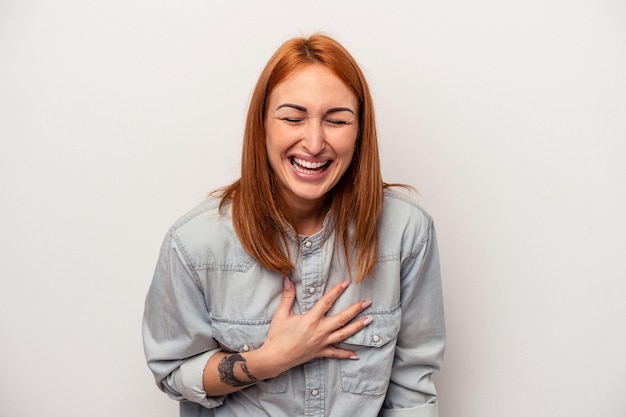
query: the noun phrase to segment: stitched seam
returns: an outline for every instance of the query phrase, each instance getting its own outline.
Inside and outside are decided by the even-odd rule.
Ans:
[[[250,258],[249,260],[241,262],[238,264],[222,264],[215,262],[205,262],[193,265],[196,270],[206,270],[229,271],[244,272],[248,270],[255,262],[253,258]]]
[[[267,325],[271,323],[271,319],[237,319],[233,318],[217,317],[213,316],[211,320],[215,323],[234,324],[241,325],[258,326],[263,325]]]
[[[201,286],[199,277],[195,268],[190,260],[189,254],[187,250],[183,244],[180,240],[174,228],[172,228],[171,231],[173,237],[178,246],[179,249],[182,254],[185,261],[192,274],[191,276],[192,280],[198,289],[202,292],[202,286]]]
[[[401,309],[401,304],[399,303],[394,306],[387,309],[383,309],[373,310],[368,309],[366,312],[362,312],[358,314],[355,318],[355,319],[361,317],[367,316],[384,315],[396,313],[397,311]]]
[[[214,209],[219,203],[215,202],[211,204],[200,208],[196,208],[177,220],[173,227],[174,230],[176,230],[183,226],[190,221],[196,217],[209,211]]]
[[[393,190],[386,189],[384,193],[385,197],[393,198],[404,202],[416,208],[430,220],[428,221],[432,221],[430,214],[420,205],[415,202],[415,201],[405,197],[402,194],[394,192]]]

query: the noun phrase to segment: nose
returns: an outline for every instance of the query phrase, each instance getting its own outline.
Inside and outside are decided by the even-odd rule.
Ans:
[[[326,139],[324,130],[321,120],[316,118],[309,118],[307,121],[306,126],[303,132],[302,145],[307,152],[312,155],[320,154],[325,149],[326,143]]]

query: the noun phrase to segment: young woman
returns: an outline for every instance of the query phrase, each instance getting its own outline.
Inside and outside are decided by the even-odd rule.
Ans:
[[[441,365],[444,348],[444,319],[436,238],[431,217],[415,203],[415,194],[408,188],[382,183],[372,99],[363,73],[349,53],[333,39],[319,34],[306,38],[295,38],[282,45],[268,62],[253,92],[244,135],[241,178],[179,219],[166,235],[145,306],[143,330],[146,358],[160,388],[180,403],[180,416],[290,416],[437,416],[437,397],[431,376]]]

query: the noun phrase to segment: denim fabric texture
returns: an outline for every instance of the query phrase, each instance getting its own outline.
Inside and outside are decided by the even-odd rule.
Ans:
[[[207,397],[202,384],[203,371],[207,361],[216,351],[245,352],[261,347],[283,290],[283,277],[260,266],[242,247],[232,225],[229,208],[220,214],[218,198],[210,198],[179,219],[165,236],[145,305],[143,332],[146,359],[159,388],[180,403],[180,417],[336,416],[382,417],[437,417],[437,395],[431,375],[441,367],[445,342],[445,326],[437,244],[432,218],[418,205],[415,192],[399,187],[386,188],[380,228],[379,260],[371,276],[359,284],[352,283],[340,297],[328,314],[339,312],[359,300],[372,299],[373,305],[360,314],[374,318],[372,323],[338,345],[358,353],[359,360],[316,359],[228,396]],[[342,251],[336,251],[333,223],[327,219],[323,229],[313,236],[296,238],[292,236],[290,251],[295,267],[290,277],[296,288],[295,314],[308,312],[328,289],[349,277]]]

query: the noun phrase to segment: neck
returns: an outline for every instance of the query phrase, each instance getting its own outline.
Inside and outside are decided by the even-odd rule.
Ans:
[[[313,204],[299,205],[295,206],[292,204],[289,205],[292,220],[297,233],[304,236],[310,236],[320,231],[323,227],[325,217],[328,209],[328,205],[326,201],[321,201]]]

